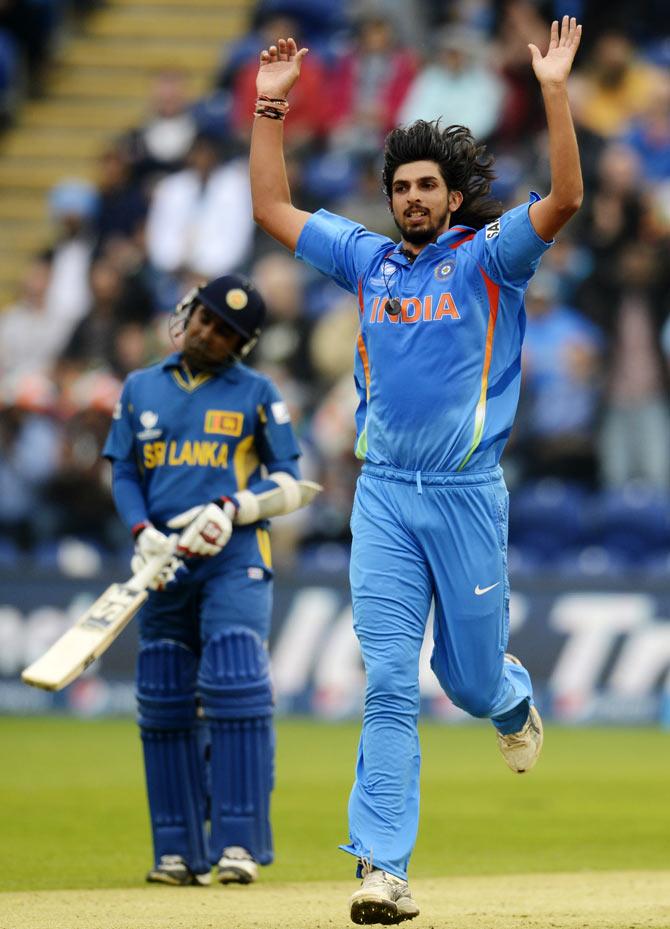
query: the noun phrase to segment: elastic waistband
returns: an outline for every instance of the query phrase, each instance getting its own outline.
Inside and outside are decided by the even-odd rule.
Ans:
[[[363,474],[377,479],[402,483],[415,484],[420,492],[423,485],[454,486],[494,484],[502,478],[503,472],[500,466],[485,471],[467,472],[429,472],[418,470],[407,470],[386,466],[365,463],[362,468]]]

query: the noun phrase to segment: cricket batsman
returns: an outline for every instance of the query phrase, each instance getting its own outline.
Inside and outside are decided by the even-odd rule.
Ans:
[[[178,306],[173,322],[183,330],[183,348],[157,365],[131,373],[126,379],[103,454],[112,461],[114,498],[119,514],[135,537],[134,572],[170,544],[169,533],[179,532],[175,559],[166,567],[138,616],[140,635],[136,687],[154,850],[154,864],[147,881],[176,885],[210,884],[212,864],[219,882],[247,884],[257,879],[258,867],[274,860],[269,808],[274,772],[273,702],[267,648],[271,617],[273,575],[267,521],[258,521],[260,494],[276,493],[285,513],[299,506],[299,451],[285,403],[270,380],[241,363],[258,339],[266,312],[262,297],[247,279],[233,273],[194,289]]]
[[[358,859],[358,876],[364,879],[349,901],[352,922],[393,924],[416,917],[420,911],[408,888],[407,870],[418,827],[420,750],[417,732],[419,706],[418,661],[431,600],[435,603],[433,670],[452,702],[474,716],[491,718],[504,759],[515,773],[529,771],[539,756],[543,735],[528,673],[519,660],[507,654],[509,588],[506,563],[508,496],[499,463],[518,403],[525,288],[554,237],[580,206],[583,190],[578,150],[565,87],[581,37],[581,26],[567,16],[552,25],[546,55],[531,44],[532,65],[543,94],[549,133],[551,188],[546,197],[530,194],[530,200],[506,212],[490,197],[493,159],[465,128],[421,121],[392,131],[385,142],[383,185],[401,239],[398,243],[324,210],[311,214],[293,207],[284,165],[282,125],[290,116],[287,98],[307,51],[289,37],[261,52],[251,150],[251,181],[255,221],[299,257],[359,297],[360,325],[354,371],[358,395],[356,454],[364,461],[356,492],[351,522],[353,538],[350,573],[355,631],[360,642],[367,680],[362,732],[349,808],[349,841],[341,848]]]

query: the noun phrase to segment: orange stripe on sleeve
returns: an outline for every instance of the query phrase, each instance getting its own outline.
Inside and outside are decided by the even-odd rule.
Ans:
[[[366,399],[369,403],[370,391],[370,369],[369,360],[365,343],[361,332],[359,332],[357,340],[357,345],[360,357],[363,365],[366,390]]]
[[[489,307],[489,311],[480,389],[480,394],[475,413],[475,419],[473,441],[467,454],[457,469],[462,471],[480,443],[484,430],[486,411],[486,401],[489,375],[492,357],[494,335],[498,312],[500,287],[492,281],[480,266],[479,270],[484,280]]]

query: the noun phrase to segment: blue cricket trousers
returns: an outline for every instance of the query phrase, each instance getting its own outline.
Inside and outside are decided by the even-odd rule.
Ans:
[[[530,678],[525,668],[503,661],[509,630],[509,587],[506,561],[508,496],[500,468],[478,473],[427,474],[365,464],[358,482],[352,516],[353,541],[350,574],[355,631],[361,646],[367,681],[363,725],[357,760],[356,777],[349,803],[350,843],[340,848],[358,857],[372,858],[374,865],[404,879],[418,829],[420,753],[417,726],[419,711],[418,663],[431,601],[435,602],[434,643],[431,666],[447,696],[458,706],[476,717],[499,717],[533,696]]]

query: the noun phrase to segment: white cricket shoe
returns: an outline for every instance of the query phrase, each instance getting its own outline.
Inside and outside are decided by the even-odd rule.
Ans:
[[[409,889],[408,882],[377,868],[371,868],[364,864],[363,879],[360,889],[354,892],[350,899],[350,916],[353,923],[366,925],[380,923],[386,925],[396,924],[413,918],[419,915],[419,909],[412,897]]]
[[[151,883],[160,883],[175,886],[208,886],[211,882],[211,873],[195,874],[189,867],[182,856],[176,855],[162,855],[157,866],[148,872],[146,880]]]
[[[237,846],[225,847],[217,866],[217,880],[223,884],[233,883],[248,884],[256,881],[258,876],[258,865],[252,856],[245,848]]]
[[[534,706],[530,704],[528,718],[520,731],[506,735],[496,732],[499,748],[509,768],[516,773],[524,773],[532,769],[538,760],[543,744],[543,727],[540,715]],[[504,660],[517,665],[521,665],[520,660],[506,652]]]

